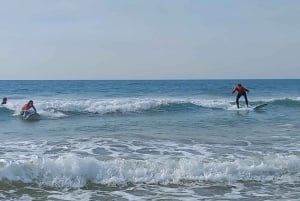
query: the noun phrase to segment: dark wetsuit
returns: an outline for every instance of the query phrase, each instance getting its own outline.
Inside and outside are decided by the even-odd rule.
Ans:
[[[237,94],[236,98],[236,102],[238,109],[239,107],[239,100],[241,96],[244,96],[247,107],[248,107],[248,101],[246,92],[249,92],[249,90],[242,86],[236,86],[232,93],[234,93],[236,90],[238,94]]]

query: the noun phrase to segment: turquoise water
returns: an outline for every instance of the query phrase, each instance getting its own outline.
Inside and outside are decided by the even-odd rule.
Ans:
[[[300,111],[300,80],[214,80],[162,81],[0,81],[0,95],[8,97],[8,103],[0,109],[0,200],[188,200],[290,200],[299,198],[300,176],[300,125],[299,121]],[[241,81],[250,91],[248,95],[250,107],[237,109],[235,105],[235,95],[231,94],[233,86]],[[40,116],[38,121],[23,121],[18,115],[21,106],[32,98]],[[253,110],[253,106],[264,103],[269,104],[260,110]],[[243,107],[244,101],[242,96],[240,103]]]

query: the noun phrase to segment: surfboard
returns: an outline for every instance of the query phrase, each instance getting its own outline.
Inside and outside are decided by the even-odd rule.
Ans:
[[[30,114],[25,117],[24,116],[24,120],[39,120],[39,114],[37,113],[32,113],[34,114]]]
[[[20,117],[21,119],[31,121],[36,121],[40,119],[40,115],[38,113],[32,112],[34,113],[27,114],[25,117],[21,112]]]
[[[269,104],[266,103],[264,103],[253,107],[254,110],[258,110],[263,108],[267,106]]]

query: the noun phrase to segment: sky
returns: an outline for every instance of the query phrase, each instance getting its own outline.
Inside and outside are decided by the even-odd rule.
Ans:
[[[285,79],[300,78],[300,0],[228,0],[224,1],[212,0],[25,0],[0,0],[0,79],[5,80],[32,79],[36,80],[51,79],[149,79],[267,79],[280,78]]]

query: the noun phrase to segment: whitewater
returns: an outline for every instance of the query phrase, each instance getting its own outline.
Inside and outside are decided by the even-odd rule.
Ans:
[[[0,200],[298,200],[300,196],[299,190],[300,186],[300,80],[164,80],[144,81],[130,80],[118,81],[78,80],[52,80],[2,81],[0,83],[0,96],[9,98],[7,104],[0,106]],[[24,121],[19,116],[20,106],[32,99],[40,117],[37,121]],[[237,109],[235,103],[235,95],[231,94],[233,87],[240,82],[249,89],[248,98],[251,107],[246,108],[243,97],[239,100],[243,108]],[[263,109],[253,110],[252,105],[267,104]]]

